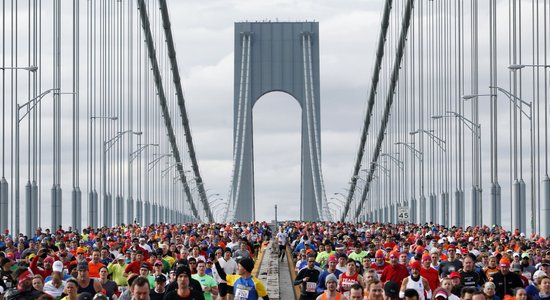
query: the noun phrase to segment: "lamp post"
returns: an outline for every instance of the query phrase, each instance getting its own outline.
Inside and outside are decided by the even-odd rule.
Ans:
[[[217,202],[217,201],[221,201],[225,200],[221,198],[217,198],[213,200],[208,202],[209,204],[210,205],[211,205]],[[219,194],[213,194],[207,197],[208,200],[211,196],[219,196]]]
[[[127,131],[118,132],[115,136],[108,140],[103,142],[103,176],[102,180],[103,190],[103,199],[104,197],[103,205],[104,225],[110,227],[111,227],[112,213],[112,196],[108,193],[107,188],[107,152],[120,140],[123,135],[130,133],[136,135],[141,135],[143,132],[136,132],[132,130],[125,130]]]
[[[37,66],[29,66],[27,67],[0,67],[0,70],[25,70],[31,72],[35,72],[39,69],[38,68]]]
[[[473,176],[472,183],[472,190],[471,194],[472,198],[472,219],[474,224],[482,224],[482,219],[481,209],[482,197],[481,162],[481,144],[479,141],[481,137],[481,125],[475,123],[457,112],[451,111],[446,111],[447,115],[436,115],[431,117],[434,119],[440,119],[448,117],[454,117],[459,119],[472,133],[474,137],[478,140],[477,145],[473,149],[474,163],[472,169]],[[457,190],[455,193],[455,221],[457,226],[464,226],[465,210],[464,201],[464,197],[462,189],[462,180],[459,178],[459,185]]]
[[[394,191],[396,195],[397,193],[397,197],[392,197],[394,198],[389,200],[394,203],[390,203],[391,207],[390,208],[390,213],[392,222],[397,223],[398,207],[402,206],[404,198],[404,189],[405,185],[403,181],[404,181],[404,177],[398,174],[399,175],[393,176],[396,178],[397,182],[398,189]],[[381,153],[380,156],[382,158],[387,158],[397,166],[399,170],[403,171],[405,169],[403,168],[404,164],[403,161],[397,158],[389,153]],[[394,153],[398,155],[400,153]]]
[[[437,201],[437,191],[435,191],[435,182],[436,177],[435,166],[435,158],[433,153],[432,155],[432,183],[431,188],[433,189],[429,196],[428,206],[428,210],[430,213],[430,220],[437,221],[437,212],[438,208]],[[446,152],[446,141],[433,134],[433,130],[417,129],[417,130],[409,132],[410,135],[414,136],[418,134],[424,134],[428,136],[442,151],[442,152]],[[440,192],[440,203],[441,203],[439,207],[441,212],[441,224],[447,224],[448,222],[446,216],[449,216],[446,212],[448,205],[446,201],[448,193],[441,188]],[[443,178],[439,178],[440,183]],[[438,169],[442,169],[441,165]]]
[[[426,207],[426,199],[424,193],[424,185],[423,156],[423,152],[415,148],[408,143],[404,142],[396,142],[395,145],[402,145],[412,152],[413,155],[419,160],[420,164],[420,194],[419,203],[417,203],[414,193],[413,194],[410,203],[410,210],[411,222],[414,223],[418,222],[420,223],[425,222],[425,212],[424,207]],[[419,219],[417,219],[417,211],[421,212],[420,213]],[[418,205],[420,205],[421,210],[418,210]]]
[[[549,161],[548,154],[549,150],[548,143],[549,138],[548,131],[549,126],[548,121],[549,116],[548,107],[548,95],[545,95],[544,116],[544,157],[544,175],[540,185],[542,189],[539,201],[540,208],[539,209],[539,232],[540,236],[548,236],[550,233],[550,189],[549,166]],[[508,67],[510,70],[514,71],[522,69],[526,67],[539,68],[543,68],[550,71],[550,65],[546,64],[515,64]],[[532,119],[531,123],[535,122]],[[536,110],[540,112],[540,109]]]
[[[346,202],[335,197],[330,197],[330,199],[338,201],[341,205],[344,205],[345,203]]]
[[[332,202],[328,202],[329,207],[331,205],[333,205],[337,210],[338,208],[338,215],[341,215],[342,213],[342,206],[337,204],[338,203]]]
[[[16,104],[15,113],[15,143],[14,147],[15,163],[15,175],[14,192],[15,196],[13,210],[15,223],[13,232],[16,234],[20,233],[20,193],[19,189],[20,181],[20,152],[19,148],[20,142],[20,123],[40,102],[45,96],[51,92],[57,91],[60,89],[54,88],[45,91],[22,105]],[[33,224],[37,222],[38,208],[37,198],[33,199],[29,192],[26,198],[26,206],[31,210],[26,219],[26,229],[29,235],[32,233]],[[57,211],[56,202],[52,202],[52,214],[54,218],[53,222],[55,222],[55,212]],[[20,109],[28,107],[27,111],[20,117]],[[36,202],[32,203],[34,199]],[[36,210],[34,213],[32,209]]]
[[[96,178],[94,170],[95,170],[95,154],[94,156],[95,151],[92,138],[94,134],[93,135],[94,126],[90,124],[89,129],[89,135],[90,139],[88,149],[88,224],[93,228],[97,228],[99,223],[99,217],[98,219],[99,209],[99,202],[98,195],[97,191],[95,187],[95,180]],[[119,117],[115,116],[90,116],[90,123],[94,122],[96,120],[117,121]]]
[[[392,222],[395,215],[395,209],[392,204],[392,186],[390,174],[391,170],[385,166],[379,163],[375,162],[371,162],[371,164],[377,166],[384,174],[387,181],[387,192],[384,193],[384,198],[382,210],[381,215],[382,213],[382,222]]]
[[[534,64],[513,64],[507,67],[512,71],[514,71],[522,69],[526,67],[543,68],[550,68],[550,65]]]
[[[9,227],[8,223],[9,211],[8,207],[9,199],[9,193],[8,195],[9,186],[7,181],[5,177],[5,147],[6,143],[4,143],[5,139],[5,120],[7,119],[3,113],[2,124],[3,129],[2,134],[2,174],[0,182],[0,227],[5,229]],[[36,72],[39,67],[33,66],[27,67],[0,67],[0,70],[26,70],[32,72]],[[12,209],[12,230],[13,228],[13,221],[16,217],[19,221],[19,212],[14,213],[14,204],[12,201],[11,211]],[[19,207],[19,203],[15,204]],[[13,233],[18,234],[18,231]],[[33,99],[37,99],[36,97]],[[18,185],[16,188],[18,189]],[[12,199],[13,202],[13,196]],[[19,225],[18,228],[19,231]]]
[[[490,166],[491,174],[490,178],[491,182],[490,199],[489,207],[490,217],[488,224],[494,224],[501,225],[501,187],[498,180],[498,132],[497,119],[498,115],[497,110],[496,93],[490,94],[480,94],[462,95],[463,100],[468,100],[481,97],[491,97],[490,128],[490,132],[489,136],[490,140]]]
[[[495,89],[505,95],[511,102],[514,106],[516,108],[528,118],[530,125],[530,150],[531,192],[531,210],[532,214],[531,223],[531,233],[536,233],[536,224],[537,220],[536,213],[535,180],[534,161],[534,150],[535,146],[534,142],[533,117],[533,105],[524,101],[503,88],[496,86],[491,86],[490,88]],[[524,232],[526,228],[526,210],[525,212],[526,202],[525,191],[523,179],[520,171],[520,177],[519,179],[520,187],[519,191],[514,189],[513,193],[512,214],[512,227],[520,229],[520,232]],[[528,114],[522,107],[523,104],[529,108]],[[521,142],[519,147],[522,147]]]
[[[334,192],[333,195],[336,196],[340,196],[344,198],[342,199],[346,199],[348,197],[342,193],[338,192]],[[342,204],[342,206],[345,202],[346,201],[339,200]]]
[[[159,207],[157,203],[151,203],[150,199],[147,200],[149,201],[144,202],[145,218],[146,220],[151,222],[152,223],[157,223],[158,219],[158,209]],[[149,162],[148,161],[147,172],[150,172],[160,161],[162,159],[166,157],[172,157],[172,154],[168,153],[164,154],[159,154],[155,153],[152,155],[157,157],[156,158]],[[150,198],[149,196],[148,194],[148,198]]]
[[[137,199],[135,205],[135,219],[141,224],[145,224],[144,220],[143,209],[143,202],[141,193],[141,189],[142,185],[141,182],[141,178],[142,172],[138,169],[137,176],[137,188],[138,190],[137,195]],[[143,144],[139,143],[137,144],[138,148],[129,154],[129,165],[133,163],[136,158],[141,157],[141,153],[150,146],[157,147],[160,145],[157,143],[147,143]],[[131,224],[134,220],[131,219],[133,214],[133,206],[132,208],[133,201],[132,174],[130,173],[130,177],[128,191],[129,194],[128,199],[128,211],[127,216],[128,224]],[[141,164],[138,161],[138,167],[140,168]]]
[[[223,202],[225,203],[219,203],[216,207],[219,205],[221,206],[215,210],[215,214],[217,218],[217,219],[221,219],[223,217],[224,213],[224,207],[226,210],[228,206],[227,202]],[[214,211],[214,208],[211,209]]]

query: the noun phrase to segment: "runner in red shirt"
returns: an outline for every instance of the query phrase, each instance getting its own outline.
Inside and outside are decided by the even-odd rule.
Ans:
[[[390,254],[390,265],[386,266],[381,276],[381,281],[385,283],[387,281],[393,281],[397,282],[399,286],[401,286],[403,279],[409,276],[409,273],[405,265],[398,264],[398,261],[400,253],[393,250]]]
[[[370,268],[374,269],[378,275],[380,278],[382,274],[385,267],[389,265],[385,260],[384,254],[382,250],[377,250],[375,253],[375,262],[371,264]]]
[[[430,288],[433,292],[438,286],[439,288],[440,283],[438,273],[438,271],[431,266],[431,257],[429,254],[425,253],[422,256],[422,266],[420,270],[420,275],[425,278],[426,278],[430,286]]]

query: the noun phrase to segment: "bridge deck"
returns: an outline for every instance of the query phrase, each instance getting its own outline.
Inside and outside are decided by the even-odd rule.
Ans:
[[[283,299],[287,300],[292,299],[296,299],[292,286],[292,281],[289,269],[289,265],[286,259],[282,262],[278,260],[278,256],[277,245],[271,241],[264,251],[261,264],[257,276],[261,280],[263,281],[267,288],[268,294],[270,299]]]

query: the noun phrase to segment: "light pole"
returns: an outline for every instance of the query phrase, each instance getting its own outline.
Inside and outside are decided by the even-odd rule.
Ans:
[[[142,173],[140,167],[141,169],[141,165],[138,161],[137,184],[137,199],[135,205],[135,219],[141,224],[145,224],[143,217],[143,204],[141,192],[141,177]],[[134,215],[133,200],[133,186],[132,182],[133,174],[129,173],[128,199],[127,210],[127,216],[128,224],[130,224],[134,221],[131,217]],[[137,157],[141,157],[141,153],[146,149],[151,146],[157,147],[160,145],[157,143],[149,143],[141,144],[137,144],[138,148],[134,151],[129,154],[129,167]]]
[[[215,206],[218,207],[218,206],[220,207],[215,210],[215,215],[216,215],[218,219],[222,219],[220,218],[223,217],[224,213],[224,207],[226,210],[228,206],[227,202],[222,202],[224,203],[220,203],[217,205]],[[212,208],[212,211],[214,211],[214,208]]]
[[[344,201],[339,199],[335,197],[330,197],[330,199],[338,201],[341,205],[343,205],[346,203]]]
[[[332,202],[328,202],[329,207],[331,205],[333,205],[337,210],[338,208],[338,215],[341,215],[342,213],[342,206],[337,204],[338,203]]]
[[[94,127],[92,123],[96,120],[117,121],[119,117],[115,116],[90,116],[89,136],[88,157],[88,225],[94,228],[98,228],[99,220],[98,216],[99,212],[99,202],[98,195],[95,184],[96,180],[95,171],[95,156],[96,150],[92,138],[94,134]]]
[[[146,220],[151,222],[152,223],[157,223],[158,219],[158,215],[159,207],[158,203],[152,203],[150,198],[149,200],[148,198],[148,201],[144,201],[145,218]],[[156,158],[149,162],[148,161],[147,172],[150,172],[160,161],[162,159],[166,157],[172,157],[172,154],[168,153],[164,154],[161,154],[153,153],[153,156],[156,156]],[[148,197],[149,198],[149,194]]]
[[[19,189],[20,181],[19,175],[20,169],[20,152],[19,148],[20,140],[20,123],[38,104],[45,96],[51,92],[57,91],[60,89],[54,88],[45,91],[22,105],[16,104],[15,113],[15,144],[14,148],[15,162],[15,176],[14,191],[15,197],[14,202],[15,206],[12,206],[14,216],[13,220],[15,220],[13,233],[16,234],[20,233],[20,193]],[[38,207],[37,199],[32,198],[30,194],[26,198],[26,206],[31,210],[26,219],[26,229],[29,235],[32,234],[33,223],[37,223]],[[54,223],[56,216],[54,215],[57,210],[56,203],[52,202],[52,216],[54,216]],[[27,111],[20,117],[20,109],[28,107]],[[35,199],[37,203],[32,203]],[[32,212],[34,208],[37,212]]]
[[[513,64],[508,67],[511,71],[514,71],[522,69],[526,67],[543,68],[550,68],[550,65],[534,64]]]
[[[543,112],[544,116],[544,134],[543,138],[544,142],[544,175],[541,184],[542,191],[541,192],[539,202],[540,207],[538,211],[540,215],[539,220],[539,232],[540,236],[548,236],[550,233],[550,189],[549,166],[549,160],[548,156],[549,150],[549,137],[548,130],[549,126],[548,121],[549,116],[548,105],[548,97],[546,88],[544,98],[545,100]],[[550,65],[546,64],[515,64],[508,67],[510,70],[514,71],[522,69],[526,67],[539,68],[543,68],[546,70],[550,70]],[[542,111],[537,108],[537,112]],[[531,124],[535,121],[531,120]],[[540,133],[540,126],[539,128],[539,135]]]
[[[397,196],[390,199],[390,214],[392,222],[397,223],[398,207],[402,206],[404,197],[404,184],[401,180],[405,181],[399,173],[393,177],[396,179],[398,188],[393,191]],[[387,158],[397,166],[399,170],[404,171],[403,165],[404,167],[404,162],[389,153],[381,153],[379,158]],[[394,153],[398,155],[400,153]],[[391,182],[391,177],[390,180]]]
[[[216,201],[221,201],[225,200],[221,198],[217,198],[213,200],[208,202],[210,206],[211,205],[213,205],[211,204],[218,202]],[[208,199],[213,196],[219,196],[219,192],[218,194],[212,194],[206,198]]]
[[[528,103],[504,89],[497,86],[491,86],[491,88],[503,93],[511,102],[514,106],[516,108],[528,118],[530,125],[530,150],[531,192],[531,212],[532,216],[531,221],[531,233],[536,233],[536,224],[537,220],[536,213],[535,179],[534,162],[534,150],[535,146],[534,142],[533,117],[533,102]],[[521,188],[519,192],[518,198],[513,198],[514,202],[512,204],[512,227],[520,229],[520,232],[524,232],[526,224],[526,213],[525,209],[526,205],[525,189]],[[528,113],[522,108],[522,104],[529,108]],[[520,172],[520,184],[524,182]],[[514,196],[519,191],[514,191]],[[522,147],[521,142],[519,147]],[[520,157],[521,161],[524,158]],[[521,131],[519,135],[522,135]]]
[[[141,135],[143,132],[138,132],[131,130],[125,130],[127,131],[118,132],[115,136],[108,140],[103,142],[103,176],[102,180],[103,190],[103,196],[104,200],[103,202],[104,226],[111,227],[112,213],[112,196],[108,193],[107,188],[107,153],[121,138],[124,134],[130,133],[136,135]]]
[[[382,222],[392,222],[394,215],[394,208],[392,204],[391,205],[392,199],[392,186],[390,174],[391,170],[385,166],[379,163],[375,162],[371,162],[371,164],[378,167],[383,172],[385,176],[385,180],[387,180],[386,188],[387,186],[387,192],[384,192],[383,205],[381,215],[382,213]]]
[[[432,171],[432,182],[431,187],[432,191],[430,192],[428,206],[428,210],[430,213],[430,220],[436,221],[438,220],[437,215],[438,206],[437,199],[437,191],[435,191],[435,181],[437,177],[436,174],[435,153],[432,153],[432,165],[431,163]],[[414,136],[418,134],[424,134],[428,136],[442,151],[442,152],[446,152],[446,141],[437,136],[433,134],[433,130],[417,129],[417,130],[409,132],[410,135]],[[440,194],[440,203],[439,207],[441,212],[441,224],[446,224],[448,223],[446,211],[448,207],[446,200],[448,197],[448,193],[441,188],[439,192]],[[441,154],[439,163],[441,164],[443,155]],[[443,180],[442,176],[438,180],[440,184]],[[437,169],[441,169],[443,166],[440,165]]]
[[[29,66],[27,67],[0,67],[0,70],[25,70],[31,72],[35,72],[39,69],[38,68],[37,66]]]
[[[501,225],[501,187],[498,180],[498,132],[497,119],[498,115],[497,111],[496,92],[491,94],[482,94],[462,95],[463,100],[468,100],[481,97],[491,97],[490,127],[490,132],[489,136],[490,140],[490,164],[491,174],[490,178],[491,182],[490,199],[489,207],[490,217],[488,224],[492,224]]]
[[[436,115],[431,117],[434,119],[440,119],[448,117],[454,117],[459,119],[472,133],[477,140],[472,150],[474,158],[472,166],[472,189],[471,193],[472,199],[472,218],[473,224],[482,224],[482,218],[481,208],[482,200],[482,191],[481,168],[481,145],[480,141],[481,137],[481,125],[473,122],[459,113],[452,111],[446,111],[447,115]],[[459,178],[459,187],[455,193],[455,210],[456,226],[464,226],[465,211],[464,198],[462,187],[462,180]]]
[[[425,222],[425,212],[424,208],[426,207],[426,199],[424,193],[424,179],[423,156],[423,152],[410,145],[415,143],[397,142],[396,141],[395,145],[400,145],[404,146],[419,160],[420,164],[420,194],[419,203],[417,203],[415,196],[413,191],[412,197],[410,202],[410,206],[409,211],[410,209],[411,222],[416,224],[417,220],[417,211],[419,211],[420,215],[418,220],[419,224]],[[420,210],[418,209],[418,205],[420,205]]]
[[[8,143],[5,143],[6,132],[5,127],[6,129],[5,122],[7,119],[5,116],[5,110],[3,110],[2,119],[2,129],[3,127],[2,136],[2,171],[0,183],[0,228],[8,228],[9,214],[9,209],[8,205],[9,201],[9,186],[7,181],[5,177],[5,161],[6,163],[5,154],[5,145]],[[35,72],[39,68],[35,66],[28,67],[0,67],[1,70],[26,70],[31,72]],[[11,208],[12,212],[12,231],[13,227],[14,217],[19,218],[19,213],[18,212],[14,214],[14,209],[13,196],[12,199],[12,204]],[[13,233],[18,234],[18,231]],[[18,202],[16,205],[19,206]]]

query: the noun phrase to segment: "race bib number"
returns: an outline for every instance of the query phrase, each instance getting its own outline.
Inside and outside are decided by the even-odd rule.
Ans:
[[[248,299],[249,294],[249,290],[245,289],[237,288],[235,295],[235,299]]]
[[[306,292],[316,292],[317,284],[314,282],[306,282]]]

